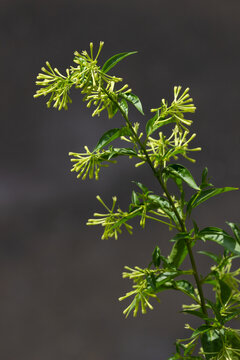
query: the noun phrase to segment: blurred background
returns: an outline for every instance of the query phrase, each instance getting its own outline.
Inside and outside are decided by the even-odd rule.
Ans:
[[[100,241],[101,229],[86,227],[85,223],[99,207],[96,198],[97,193],[108,202],[116,194],[122,208],[127,208],[133,187],[132,180],[137,180],[156,190],[150,171],[143,167],[135,169],[133,163],[124,160],[102,171],[98,182],[77,180],[75,174],[70,173],[69,151],[81,152],[84,145],[94,146],[103,132],[121,124],[120,118],[108,120],[105,113],[99,118],[91,118],[91,113],[82,102],[80,92],[72,90],[73,103],[67,112],[46,108],[45,99],[32,99],[36,90],[35,78],[46,60],[63,71],[72,64],[73,51],[87,49],[91,40],[97,45],[102,39],[105,43],[100,62],[119,52],[137,50],[138,54],[125,59],[113,72],[118,76],[123,77],[142,101],[147,117],[140,119],[137,111],[131,110],[132,121],[140,120],[143,126],[151,116],[149,109],[160,105],[161,97],[171,100],[174,85],[189,86],[197,108],[192,129],[198,135],[193,144],[202,147],[202,153],[196,153],[197,165],[187,164],[196,178],[200,179],[202,169],[207,165],[212,182],[217,186],[239,186],[240,119],[239,114],[240,93],[239,89],[240,77],[240,2],[236,0],[181,1],[131,0],[112,1],[108,0],[1,0],[0,24],[1,32],[1,103],[2,121],[0,137],[1,174],[0,181],[0,227],[1,231],[0,256],[0,357],[5,360],[135,360],[164,360],[174,352],[173,343],[177,337],[187,337],[188,333],[184,328],[185,323],[195,324],[194,319],[179,313],[184,297],[176,293],[160,294],[161,304],[155,303],[154,312],[125,320],[122,312],[128,303],[119,303],[117,298],[130,289],[131,283],[120,278],[124,265],[146,267],[156,244],[161,247],[163,254],[168,254],[170,235],[167,228],[150,223],[142,231],[136,223],[133,237],[123,233],[119,240]],[[219,226],[226,229],[225,220],[239,222],[239,192],[231,192],[215,198],[195,210],[194,217],[200,227]],[[200,255],[196,256],[204,270],[209,262]]]

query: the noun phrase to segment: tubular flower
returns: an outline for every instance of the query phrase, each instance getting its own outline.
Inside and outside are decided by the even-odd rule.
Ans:
[[[113,237],[117,240],[118,238],[118,233],[120,234],[122,233],[121,226],[124,225],[127,231],[131,234],[132,234],[132,226],[131,226],[123,221],[123,224],[119,221],[123,219],[129,214],[127,212],[123,212],[119,207],[115,213],[114,210],[116,204],[117,198],[115,195],[112,199],[113,203],[111,210],[103,201],[100,197],[101,196],[97,196],[97,200],[103,205],[108,212],[107,214],[95,213],[94,212],[94,216],[98,219],[89,219],[87,223],[87,225],[100,225],[104,227],[104,232],[101,238],[103,240]]]
[[[63,108],[67,111],[68,103],[72,103],[69,93],[72,86],[82,89],[82,93],[84,96],[83,100],[87,102],[87,107],[89,107],[93,104],[97,108],[93,111],[92,116],[99,115],[106,108],[110,119],[114,114],[114,106],[113,99],[117,101],[119,93],[124,94],[132,91],[130,90],[126,84],[119,89],[115,90],[116,83],[121,82],[123,78],[107,75],[98,65],[98,58],[104,44],[103,42],[100,42],[99,48],[96,57],[93,56],[93,43],[90,43],[90,56],[86,50],[85,50],[80,53],[76,51],[75,52],[74,62],[78,65],[75,67],[71,66],[70,69],[66,69],[66,76],[61,74],[57,68],[52,68],[49,62],[46,62],[47,68],[42,67],[42,73],[38,73],[36,84],[42,86],[33,97],[45,96],[51,94],[50,98],[47,103],[48,108],[54,102],[53,106],[59,110]]]

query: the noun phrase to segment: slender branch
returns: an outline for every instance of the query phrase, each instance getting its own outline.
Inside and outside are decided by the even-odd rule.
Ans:
[[[178,220],[180,227],[178,230],[185,232],[187,231],[185,224],[181,218],[170,195],[166,186],[164,182],[155,169],[144,146],[137,135],[124,111],[120,107],[118,102],[111,96],[108,91],[104,89],[104,90],[111,100],[116,104],[124,118],[127,124],[131,130],[133,137],[143,152],[146,158],[146,160],[158,181],[168,200],[171,205],[172,209],[176,216]],[[187,239],[185,240],[193,271],[193,274],[199,294],[201,302],[201,307],[204,314],[208,316],[201,282],[199,277],[197,268],[196,264],[192,250],[191,245]]]

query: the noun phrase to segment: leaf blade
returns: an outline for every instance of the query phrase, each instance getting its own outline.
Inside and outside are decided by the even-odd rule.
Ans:
[[[101,150],[102,148],[110,143],[116,139],[122,136],[128,135],[130,134],[130,130],[126,127],[121,127],[123,128],[117,128],[111,129],[106,132],[102,135],[93,151]]]
[[[117,65],[117,63],[121,61],[128,56],[132,55],[137,53],[137,51],[134,51],[130,52],[125,52],[116,54],[107,60],[102,67],[102,71],[105,73],[106,73],[112,68]]]
[[[238,190],[238,188],[230,187],[224,187],[222,188],[213,188],[205,190],[201,190],[196,194],[193,195],[189,201],[187,205],[187,213],[189,213],[190,215],[191,210],[196,207],[210,198],[225,192],[231,191]]]
[[[175,178],[175,177],[179,178],[189,185],[192,188],[196,190],[200,190],[199,186],[196,183],[193,177],[188,169],[182,165],[178,164],[171,164],[164,168],[163,172],[167,178],[171,177]]]

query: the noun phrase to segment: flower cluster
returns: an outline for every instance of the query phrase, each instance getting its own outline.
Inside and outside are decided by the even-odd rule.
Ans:
[[[127,298],[134,295],[134,299],[127,308],[123,311],[124,315],[128,316],[133,309],[133,316],[136,317],[140,306],[141,306],[141,310],[142,314],[145,314],[148,308],[153,311],[153,306],[150,304],[149,299],[150,297],[158,299],[155,293],[153,292],[151,287],[149,287],[148,278],[157,274],[159,270],[142,269],[136,266],[134,269],[127,266],[124,268],[129,271],[122,273],[123,278],[128,278],[134,281],[133,290],[129,292],[124,296],[119,298],[119,301],[125,300]]]
[[[195,160],[189,157],[187,153],[191,151],[200,151],[201,149],[200,147],[192,148],[191,149],[188,147],[190,142],[195,138],[196,134],[192,134],[187,140],[187,136],[189,133],[188,129],[183,132],[177,125],[173,128],[172,133],[168,138],[161,132],[159,132],[159,138],[155,139],[151,137],[148,138],[148,142],[147,144],[148,148],[149,156],[155,167],[159,166],[159,164],[163,164],[165,166],[172,156],[176,161],[178,153],[190,161],[194,162]]]
[[[108,213],[104,214],[98,213],[94,213],[94,216],[98,218],[96,219],[89,219],[87,223],[87,225],[100,225],[104,227],[104,232],[101,238],[103,240],[114,237],[117,241],[118,237],[118,233],[122,234],[121,226],[124,225],[127,231],[131,234],[132,234],[132,226],[131,226],[123,221],[123,224],[119,221],[123,219],[129,214],[125,212],[124,212],[119,208],[114,213],[114,209],[116,204],[117,198],[116,196],[112,197],[113,203],[111,210],[103,201],[100,197],[101,196],[97,196],[97,200],[104,206]],[[120,224],[119,225],[115,227],[115,226],[118,222]]]
[[[105,152],[103,151],[98,150],[95,152],[91,152],[86,145],[84,148],[87,151],[84,153],[79,153],[69,152],[70,157],[71,156],[75,156],[69,161],[74,162],[73,168],[72,166],[71,172],[76,172],[78,173],[77,178],[81,178],[81,176],[83,181],[87,176],[88,174],[89,178],[89,179],[93,179],[94,176],[97,181],[99,177],[99,172],[101,167],[108,167],[108,164],[103,164],[103,160],[105,162],[112,163],[116,163],[116,161],[112,160],[107,160],[105,156],[104,158]]]
[[[174,86],[174,99],[169,107],[165,99],[162,99],[162,103],[161,107],[155,109],[151,109],[151,112],[156,112],[158,116],[155,122],[155,125],[160,122],[161,126],[167,124],[171,122],[175,122],[178,126],[186,130],[186,125],[189,126],[192,124],[192,120],[188,120],[184,118],[184,113],[195,113],[196,108],[192,102],[193,100],[188,93],[190,88],[186,88],[180,97],[179,96],[182,86]]]
[[[75,67],[71,66],[70,69],[66,69],[66,76],[62,75],[57,68],[52,68],[49,62],[46,62],[47,68],[42,67],[42,72],[37,77],[36,85],[42,86],[33,97],[45,96],[51,94],[50,98],[47,103],[47,106],[50,107],[53,101],[53,107],[67,110],[68,104],[72,102],[69,93],[72,86],[82,89],[81,91],[84,96],[83,100],[87,102],[87,107],[89,107],[93,104],[97,108],[93,111],[92,116],[99,115],[106,108],[110,119],[114,115],[116,111],[113,100],[117,101],[118,95],[131,92],[127,84],[117,90],[115,90],[116,83],[121,82],[122,78],[108,75],[98,65],[98,58],[104,43],[100,42],[99,48],[96,57],[93,56],[93,43],[90,43],[90,54],[84,50],[81,54],[76,51],[74,61],[78,65]]]

